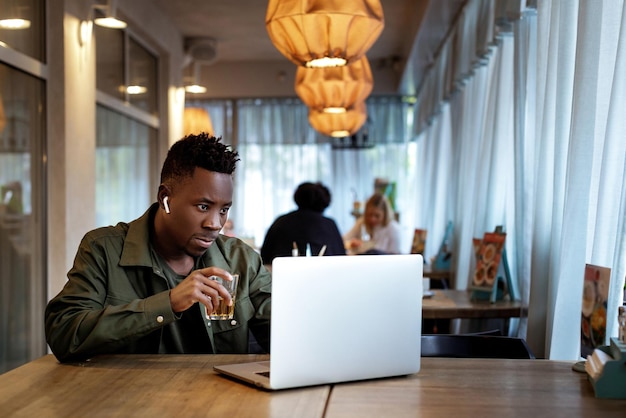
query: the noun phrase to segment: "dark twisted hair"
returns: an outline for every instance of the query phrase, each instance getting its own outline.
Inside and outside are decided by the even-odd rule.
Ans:
[[[190,134],[173,144],[168,153],[161,171],[161,183],[173,186],[173,184],[185,178],[192,176],[196,167],[219,173],[232,174],[236,167],[236,162],[240,160],[237,152],[230,149],[230,147],[220,142],[222,138],[217,138],[206,133],[199,133],[198,135]]]
[[[309,209],[318,212],[322,212],[330,205],[331,199],[331,195],[329,189],[319,182],[316,183],[307,182],[300,184],[294,193],[294,200],[300,209]]]

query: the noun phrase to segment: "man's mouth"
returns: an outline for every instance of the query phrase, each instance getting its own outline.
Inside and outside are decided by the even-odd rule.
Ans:
[[[195,238],[201,247],[208,248],[214,241],[216,237],[210,237],[205,236],[201,237],[197,237]]]

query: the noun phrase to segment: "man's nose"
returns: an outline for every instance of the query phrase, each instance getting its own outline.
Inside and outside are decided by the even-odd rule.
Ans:
[[[219,211],[208,211],[204,219],[203,226],[204,228],[215,229],[221,229],[222,225],[221,224],[221,217]]]

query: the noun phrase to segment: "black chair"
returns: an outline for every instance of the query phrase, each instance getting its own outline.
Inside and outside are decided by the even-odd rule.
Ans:
[[[421,357],[430,357],[467,358],[490,358],[513,359],[534,359],[535,357],[532,352],[523,339],[511,337],[489,335],[453,334],[434,334],[432,335],[422,335],[421,340]]]

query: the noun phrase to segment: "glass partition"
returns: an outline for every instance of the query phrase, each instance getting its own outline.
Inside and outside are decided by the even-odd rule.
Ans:
[[[145,48],[138,42],[131,38],[129,40],[129,68],[128,91],[128,99],[131,104],[144,111],[154,115],[157,113],[157,59]]]
[[[96,64],[97,68],[96,81],[97,89],[117,99],[121,100],[125,100],[125,93],[123,87],[125,83],[124,70],[124,32],[120,30],[107,28],[96,25],[93,26],[95,37],[97,39],[96,52]]]
[[[142,215],[149,205],[156,197],[156,190],[151,189],[151,180],[155,165],[155,152],[157,140],[157,130],[98,104],[97,109],[96,165],[96,220],[97,226],[114,225],[118,222],[123,221],[128,222]]]
[[[43,312],[45,305],[45,218],[44,214],[45,178],[44,158],[45,154],[45,82],[0,62],[0,368],[0,373],[16,367],[44,354],[46,349],[43,328]]]
[[[41,62],[45,62],[44,11],[44,0],[0,0],[0,46],[11,48]]]
[[[128,222],[142,215],[156,196],[154,181],[158,172],[156,157],[158,149],[158,107],[157,81],[159,59],[127,30],[111,29],[94,26],[95,30],[97,63],[96,74],[98,97],[96,120],[96,226],[114,225],[121,221]]]

